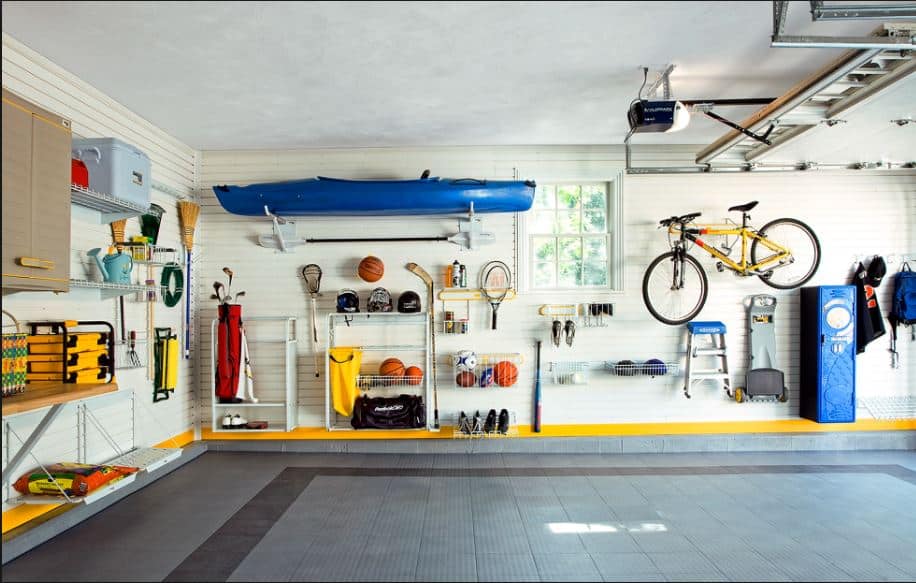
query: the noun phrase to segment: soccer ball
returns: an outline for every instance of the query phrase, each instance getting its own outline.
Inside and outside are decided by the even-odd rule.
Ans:
[[[453,356],[453,364],[456,369],[460,371],[473,371],[477,365],[477,355],[472,351],[464,350],[457,353]]]

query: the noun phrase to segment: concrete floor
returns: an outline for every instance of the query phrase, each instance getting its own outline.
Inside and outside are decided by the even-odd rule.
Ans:
[[[916,574],[916,452],[876,452],[744,453],[593,455],[452,454],[428,455],[209,453],[3,567],[3,580],[337,581],[342,580],[387,581],[664,581],[913,581]]]

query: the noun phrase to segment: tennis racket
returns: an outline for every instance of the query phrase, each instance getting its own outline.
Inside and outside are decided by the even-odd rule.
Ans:
[[[315,371],[315,376],[319,377],[319,371],[320,367],[319,358],[319,344],[317,326],[316,299],[320,289],[320,284],[322,273],[320,266],[313,264],[308,264],[302,268],[302,273],[311,302],[311,315],[313,336],[313,340]]]
[[[491,329],[497,330],[497,315],[500,304],[507,296],[511,288],[512,282],[511,272],[506,264],[500,261],[491,261],[484,265],[481,271],[480,288],[482,294],[490,304],[492,312],[492,322]]]

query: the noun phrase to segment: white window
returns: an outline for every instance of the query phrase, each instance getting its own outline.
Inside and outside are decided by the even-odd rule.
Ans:
[[[555,290],[622,290],[620,208],[619,179],[609,182],[566,183],[544,184],[537,187],[534,204],[531,211],[527,213],[525,246],[527,250],[528,289],[533,292]]]

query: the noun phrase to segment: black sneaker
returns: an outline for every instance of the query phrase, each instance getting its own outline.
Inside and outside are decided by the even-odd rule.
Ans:
[[[563,324],[558,320],[554,320],[552,324],[552,339],[553,343],[556,347],[560,346],[561,339],[561,335],[563,331]]]
[[[472,433],[481,433],[483,430],[483,426],[479,411],[476,411],[473,418],[472,427]]]
[[[499,414],[498,421],[498,432],[501,434],[507,434],[509,427],[509,414],[507,409],[502,409]]]
[[[565,325],[566,344],[571,347],[573,345],[576,329],[575,323],[571,320],[566,320]]]
[[[491,409],[488,414],[485,421],[483,429],[484,433],[493,433],[496,428],[497,416],[495,409]]]
[[[469,420],[466,415],[464,411],[461,410],[458,423],[458,430],[460,433],[469,434],[471,433],[471,428]]]

